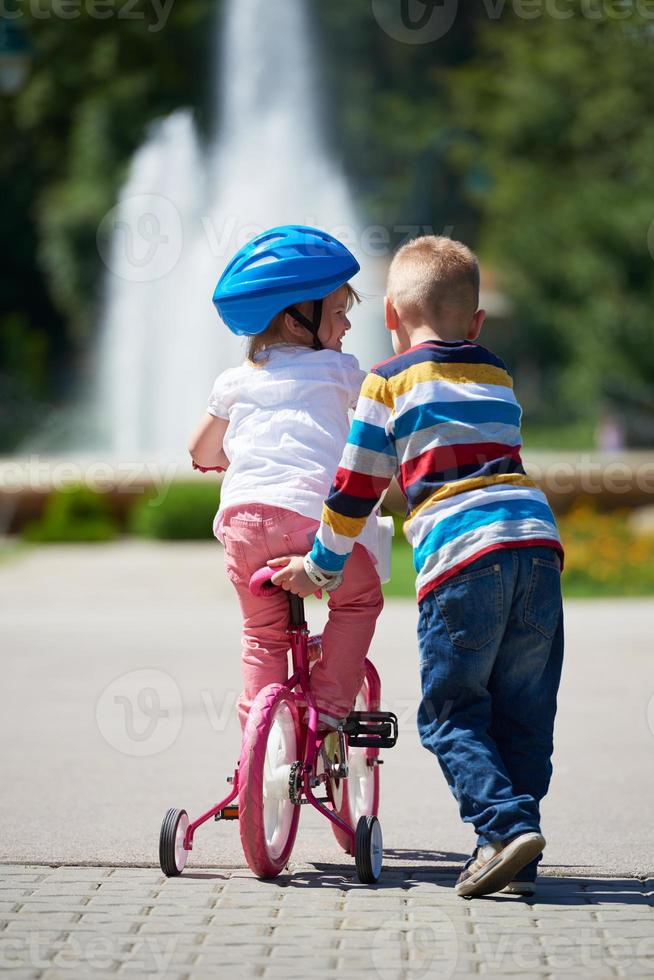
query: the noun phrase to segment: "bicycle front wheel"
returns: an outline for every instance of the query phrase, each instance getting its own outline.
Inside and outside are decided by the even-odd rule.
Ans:
[[[252,703],[243,737],[239,767],[239,828],[242,845],[247,862],[254,874],[261,878],[275,877],[283,870],[291,854],[297,832],[300,808],[291,801],[289,790],[294,764],[299,758],[300,746],[300,727],[296,703],[286,687],[280,684],[270,684],[262,690]]]

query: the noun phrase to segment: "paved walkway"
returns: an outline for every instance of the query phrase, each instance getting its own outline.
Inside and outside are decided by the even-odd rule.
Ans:
[[[652,846],[654,715],[651,629],[653,601],[577,602],[567,606],[567,659],[560,699],[554,781],[543,808],[546,848],[541,889],[535,901],[496,896],[466,903],[453,894],[454,876],[473,844],[433,758],[420,747],[415,728],[418,686],[414,603],[389,600],[373,646],[387,704],[400,717],[401,739],[383,766],[381,819],[386,847],[384,877],[376,889],[359,885],[321,817],[305,808],[289,874],[272,883],[257,882],[245,871],[236,824],[209,824],[198,831],[193,856],[182,879],[166,880],[156,867],[159,824],[168,806],[185,806],[193,817],[220,798],[238,749],[239,731],[234,709],[239,686],[238,619],[217,546],[120,542],[103,547],[72,546],[37,549],[0,565],[0,630],[3,664],[0,776],[3,833],[0,838],[0,968],[15,977],[95,979],[138,974],[164,978],[233,976],[365,976],[417,980],[484,973],[526,977],[640,977],[654,974],[653,859]],[[311,603],[311,621],[319,628],[325,604]]]
[[[3,866],[0,878],[0,907],[5,925],[0,934],[0,968],[9,969],[12,978],[109,978],[139,976],[177,980],[215,976],[282,978],[309,977],[313,971],[321,978],[399,980],[463,977],[480,974],[544,978],[641,977],[654,974],[654,883],[622,879],[544,878],[536,900],[497,897],[467,902],[454,896],[451,876],[435,875],[427,867],[388,871],[375,890],[354,883],[350,869],[302,867],[272,883],[259,882],[243,871],[196,870],[177,879],[165,879],[157,870],[144,869],[23,866]]]
[[[100,546],[54,546],[38,549],[0,565],[0,629],[3,671],[3,700],[0,715],[0,785],[4,790],[0,861],[54,864],[155,864],[161,815],[172,805],[198,815],[224,795],[226,778],[237,758],[241,736],[234,708],[240,686],[239,619],[218,544],[166,544],[129,541]],[[591,875],[654,876],[654,852],[651,847],[654,782],[651,778],[654,749],[653,600],[568,602],[566,612],[567,649],[556,730],[553,782],[542,809],[547,847],[544,870]],[[372,647],[382,677],[384,701],[400,720],[400,739],[383,766],[381,816],[386,846],[400,850],[408,865],[426,848],[435,853],[440,870],[450,870],[464,859],[474,843],[470,827],[463,825],[435,759],[420,746],[414,721],[419,700],[415,603],[388,599]],[[240,867],[244,859],[234,824],[200,830],[193,859],[203,866]],[[295,855],[301,862],[339,860],[340,854],[321,817],[303,812]],[[307,610],[314,628],[324,619],[325,604],[311,600]],[[50,820],[44,833],[44,800]]]

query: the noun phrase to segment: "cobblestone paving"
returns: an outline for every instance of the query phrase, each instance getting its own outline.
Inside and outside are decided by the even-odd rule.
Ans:
[[[654,882],[628,878],[543,877],[535,899],[497,896],[465,902],[453,895],[453,877],[426,867],[389,867],[376,889],[362,886],[354,879],[351,866],[299,867],[274,882],[260,882],[242,870],[191,869],[178,879],[167,879],[153,868],[63,867],[8,865],[0,867],[0,968],[14,980],[21,978],[60,978],[151,977],[181,980],[220,976],[275,978],[322,977],[416,980],[480,975],[550,978],[654,976]]]

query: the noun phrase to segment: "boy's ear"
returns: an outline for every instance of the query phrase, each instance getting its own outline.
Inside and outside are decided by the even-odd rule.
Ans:
[[[389,297],[385,295],[384,300],[385,324],[390,331],[397,331],[399,324],[399,316]]]
[[[486,315],[486,311],[480,308],[473,316],[470,322],[468,330],[466,334],[466,339],[473,342],[477,340],[480,334]]]

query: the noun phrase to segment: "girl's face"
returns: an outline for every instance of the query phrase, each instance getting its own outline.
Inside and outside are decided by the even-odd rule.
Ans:
[[[351,326],[347,313],[347,303],[348,295],[345,287],[341,287],[324,298],[322,316],[318,332],[318,336],[324,348],[336,351],[342,351],[342,339]]]

